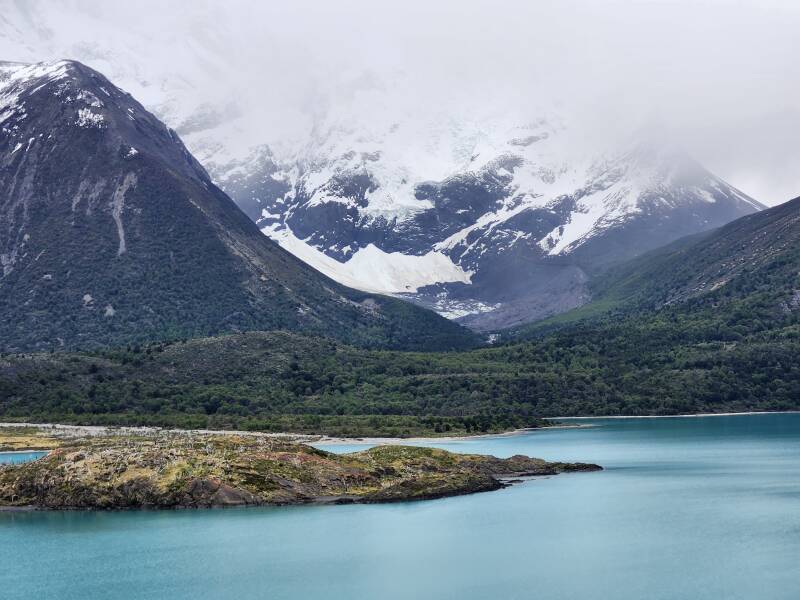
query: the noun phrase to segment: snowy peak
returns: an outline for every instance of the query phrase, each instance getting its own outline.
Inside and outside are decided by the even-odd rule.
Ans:
[[[389,84],[374,77],[356,81],[315,116],[306,136],[278,143],[246,125],[251,114],[212,99],[204,108],[176,110],[174,103],[159,104],[181,127],[191,148],[200,156],[214,181],[277,243],[333,279],[361,290],[403,295],[480,329],[512,325],[571,308],[587,300],[589,274],[680,237],[716,227],[760,208],[759,204],[718,178],[671,145],[638,135],[587,146],[582,127],[552,108],[540,109],[532,119],[498,107],[489,111],[465,101],[440,107],[426,105],[399,80]],[[47,120],[61,118],[86,134],[126,140],[112,151],[130,162],[152,156],[207,186],[211,179],[176,136],[132,98],[80,63],[62,62],[33,65],[8,64],[2,68],[2,126],[19,154],[37,141],[13,132],[16,122],[25,119],[34,92],[56,99]],[[42,121],[34,136],[47,135],[47,122]]]
[[[284,247],[333,278],[358,288],[409,295],[415,300],[480,328],[501,327],[565,310],[586,301],[588,273],[642,253],[685,235],[709,229],[761,208],[760,204],[711,174],[675,146],[643,136],[591,150],[580,144],[580,135],[557,113],[527,122],[494,115],[391,113],[364,103],[365,116],[334,113],[316,123],[312,139],[286,163],[271,155],[269,179],[282,185],[276,196],[257,186],[250,190],[251,198],[259,197],[262,230]]]
[[[586,183],[571,194],[552,199],[550,207],[566,201],[574,204],[569,218],[537,242],[550,256],[568,254],[607,230],[624,225],[626,221],[648,214],[696,207],[702,213],[704,204],[719,204],[729,205],[742,214],[762,209],[763,206],[710,173],[685,154],[673,148],[640,144],[632,151],[623,153],[616,158],[597,161],[587,173]],[[708,223],[700,222],[702,228]]]
[[[69,72],[73,66],[73,62],[62,60],[63,61],[47,62],[33,64],[16,62],[0,61],[0,94],[7,96],[13,90],[21,91],[35,85],[58,80],[69,76]]]
[[[175,133],[158,120],[130,95],[113,85],[100,73],[76,61],[63,60],[36,64],[0,63],[0,125],[8,141],[27,151],[34,142],[49,139],[55,135],[64,135],[68,128],[74,128],[99,137],[128,159],[141,155],[151,156],[168,163],[185,174],[210,184],[207,173],[191,155]],[[36,134],[32,137],[24,137],[32,132]]]
[[[330,183],[358,177],[364,181],[360,197],[350,200],[364,217],[405,219],[417,212],[433,208],[431,200],[418,193],[418,186],[426,182],[445,182],[448,178],[469,173],[476,175],[492,170],[507,176],[499,168],[525,159],[526,154],[549,157],[555,151],[545,143],[554,134],[554,128],[543,120],[523,126],[514,125],[497,118],[458,117],[448,113],[395,115],[387,108],[387,113],[363,117],[361,111],[348,123],[343,116],[330,117],[334,123],[317,123],[306,147],[297,157],[297,167],[300,174],[297,185],[298,193],[307,203],[314,204],[330,201],[342,201],[341,193]],[[539,175],[547,179],[548,170],[540,169]],[[520,186],[521,182],[508,181],[509,185]],[[386,114],[396,117],[387,119]]]
[[[0,62],[0,107],[6,119],[13,117],[23,120],[26,116],[26,102],[44,94],[58,98],[65,109],[73,107],[74,124],[81,127],[103,128],[105,120],[102,113],[105,104],[94,92],[91,85],[83,86],[92,72],[86,67],[74,61],[61,60],[61,61],[31,64]],[[106,89],[103,95],[111,96]]]

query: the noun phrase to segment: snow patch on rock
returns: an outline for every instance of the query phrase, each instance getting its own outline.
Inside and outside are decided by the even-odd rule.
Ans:
[[[88,108],[80,108],[78,111],[78,117],[76,123],[77,127],[88,128],[101,128],[105,126],[103,114],[95,113]]]
[[[464,270],[454,264],[449,257],[439,251],[432,251],[420,256],[406,255],[398,252],[388,253],[371,244],[358,250],[344,263],[338,261],[296,237],[288,227],[279,228],[272,225],[261,230],[285,249],[327,276],[345,285],[370,292],[390,294],[416,292],[419,288],[437,283],[454,282],[469,283],[472,273]]]

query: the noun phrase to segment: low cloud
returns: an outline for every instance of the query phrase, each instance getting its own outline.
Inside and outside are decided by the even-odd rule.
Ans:
[[[65,57],[78,58],[108,73],[136,82],[130,90],[151,106],[169,109],[168,100],[211,104],[258,117],[250,133],[273,145],[304,134],[315,113],[347,100],[348,86],[364,84],[366,78],[403,81],[403,101],[420,109],[445,106],[496,109],[530,120],[547,107],[557,106],[581,127],[587,140],[615,135],[655,120],[709,168],[764,203],[775,204],[800,194],[800,41],[800,6],[792,1],[652,0],[568,0],[525,2],[469,0],[410,1],[388,4],[360,0],[273,2],[201,2],[194,0],[163,2],[0,0],[0,52],[8,60],[36,60]]]

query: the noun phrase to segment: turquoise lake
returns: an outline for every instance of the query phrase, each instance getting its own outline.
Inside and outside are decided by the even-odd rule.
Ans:
[[[35,451],[27,452],[0,452],[0,464],[18,464],[37,459],[47,454],[46,452]]]
[[[495,492],[417,503],[191,511],[101,513],[77,512],[0,513],[0,597],[11,600],[174,599],[535,599],[738,599],[759,600],[800,598],[800,413],[696,418],[580,420],[593,427],[541,431],[512,436],[435,444],[452,450],[508,456],[519,453],[551,459],[598,462],[606,471],[541,478]]]

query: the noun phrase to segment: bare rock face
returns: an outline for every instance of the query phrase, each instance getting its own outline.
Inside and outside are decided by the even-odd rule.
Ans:
[[[222,482],[217,478],[204,478],[190,481],[186,487],[185,492],[180,501],[180,506],[191,507],[224,507],[254,505],[262,503],[258,497],[246,490],[234,487]]]
[[[20,465],[0,467],[0,506],[60,509],[203,508],[273,504],[384,502],[428,499],[501,489],[510,477],[553,475],[563,472],[600,470],[597,465],[548,462],[523,456],[501,459],[489,456],[456,454],[430,448],[399,446],[381,446],[353,454],[335,455],[300,444],[265,438],[217,437],[183,435],[143,438],[121,437],[96,438],[79,441],[55,450],[40,460]]]

